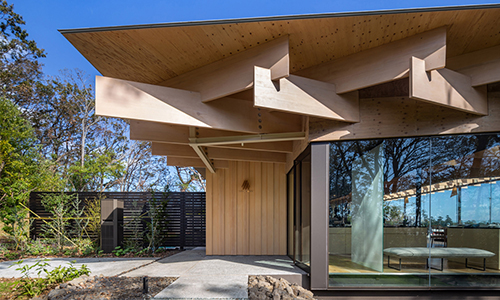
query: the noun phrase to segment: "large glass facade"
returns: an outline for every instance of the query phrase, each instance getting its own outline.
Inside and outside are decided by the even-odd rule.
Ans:
[[[330,142],[329,241],[329,286],[334,287],[382,286],[391,287],[458,287],[500,286],[500,182],[500,134],[479,134],[470,135]]]

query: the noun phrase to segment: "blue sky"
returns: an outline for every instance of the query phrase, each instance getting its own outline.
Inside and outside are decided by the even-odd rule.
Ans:
[[[83,58],[57,30],[75,28],[175,22],[184,21],[223,19],[318,13],[332,13],[337,12],[426,7],[466,5],[496,3],[487,1],[462,0],[406,1],[368,1],[364,0],[348,1],[286,0],[288,1],[268,0],[249,1],[193,0],[176,1],[164,0],[149,1],[127,0],[114,1],[108,0],[8,0],[9,4],[14,4],[14,11],[23,16],[27,24],[24,28],[28,31],[30,38],[35,40],[41,48],[45,49],[48,56],[41,61],[45,66],[43,71],[48,75],[58,75],[59,70],[79,68],[91,76],[99,75],[98,71]]]

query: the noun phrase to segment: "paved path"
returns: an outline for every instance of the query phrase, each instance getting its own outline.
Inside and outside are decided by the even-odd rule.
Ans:
[[[178,279],[163,291],[156,295],[154,299],[244,299],[248,298],[247,288],[248,284],[248,275],[270,275],[287,277],[305,273],[293,265],[292,261],[287,256],[205,256],[205,248],[195,248],[157,261],[153,258],[55,258],[48,261],[51,269],[61,265],[65,265],[69,262],[76,260],[75,267],[85,263],[91,271],[91,275],[115,276],[140,277],[144,276],[157,277],[178,277]],[[16,266],[9,268],[13,261],[0,263],[0,277],[20,277],[22,272],[15,270]],[[38,259],[27,259],[23,262],[31,265],[35,263]],[[36,276],[34,269],[31,276]]]
[[[67,266],[69,262],[75,261],[74,266],[78,267],[85,263],[91,272],[91,276],[97,275],[110,276],[115,276],[138,267],[144,266],[156,260],[153,258],[51,258],[47,261],[49,264],[48,270],[53,269],[58,266]],[[14,265],[15,261],[0,262],[0,278],[4,278],[21,277],[22,273],[16,270],[19,266]],[[39,259],[24,259],[22,264],[34,265]],[[30,273],[30,277],[36,277],[36,270],[32,269]]]
[[[193,250],[183,252],[163,259],[141,268],[129,272],[123,276],[179,277],[176,281],[153,298],[155,299],[248,299],[247,289],[248,285],[248,275],[276,275],[287,276],[305,273],[293,265],[292,261],[287,256],[205,256],[205,248],[197,248]]]

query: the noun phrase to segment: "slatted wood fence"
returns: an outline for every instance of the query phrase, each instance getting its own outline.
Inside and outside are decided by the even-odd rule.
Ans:
[[[177,192],[161,193],[139,192],[106,192],[102,193],[84,192],[66,193],[82,200],[81,208],[85,209],[86,201],[94,199],[114,199],[123,200],[124,204],[123,219],[123,233],[124,239],[138,239],[143,245],[147,245],[146,235],[150,234],[151,210],[152,205],[158,206],[165,204],[165,214],[160,223],[160,243],[154,246],[177,247],[188,247],[205,246],[206,203],[204,192]],[[52,192],[31,192],[29,207],[32,212],[30,216],[32,220],[30,234],[32,238],[43,237],[42,224],[53,216],[46,211],[41,202],[43,196]],[[70,220],[70,228],[75,220]]]

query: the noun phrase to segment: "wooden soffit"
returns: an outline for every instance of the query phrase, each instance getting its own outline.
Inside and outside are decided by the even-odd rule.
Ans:
[[[484,6],[385,11],[373,12],[281,17],[255,19],[133,26],[68,30],[60,31],[104,76],[144,83],[159,84],[170,79],[282,37],[289,36],[289,65],[291,74],[307,68],[364,51],[438,28],[447,26],[447,57],[454,57],[495,46],[500,44],[499,24],[500,6],[496,5],[482,5]]]

